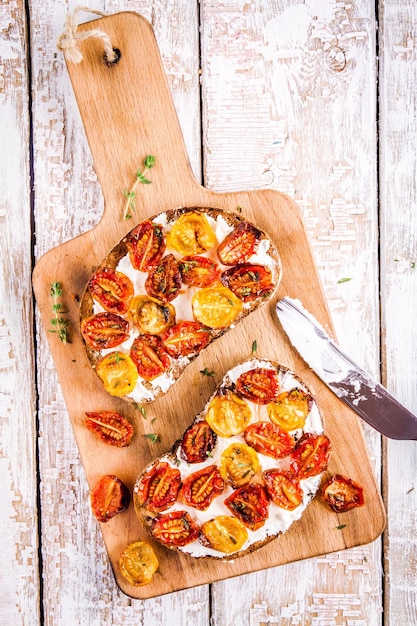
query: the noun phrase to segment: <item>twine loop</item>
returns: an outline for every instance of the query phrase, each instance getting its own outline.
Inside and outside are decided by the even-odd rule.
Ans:
[[[57,40],[57,46],[64,54],[66,60],[75,63],[80,63],[83,58],[82,52],[79,48],[79,43],[89,38],[95,38],[103,41],[105,59],[109,63],[114,63],[119,56],[113,48],[111,40],[108,34],[102,30],[96,28],[87,31],[79,32],[77,19],[78,13],[82,11],[92,13],[103,17],[108,14],[100,11],[79,6],[75,8],[72,14],[68,14],[65,21],[64,30]]]

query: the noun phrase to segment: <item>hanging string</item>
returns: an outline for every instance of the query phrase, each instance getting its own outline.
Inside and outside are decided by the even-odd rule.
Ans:
[[[83,56],[78,46],[80,42],[92,37],[101,40],[104,46],[104,52],[105,58],[108,63],[113,63],[119,57],[113,48],[109,35],[100,29],[93,29],[86,31],[79,32],[77,19],[78,13],[82,11],[92,13],[103,17],[108,14],[101,11],[79,6],[75,8],[72,14],[68,14],[65,21],[64,30],[57,41],[57,46],[59,50],[63,51],[66,60],[75,63],[80,63],[83,58]]]

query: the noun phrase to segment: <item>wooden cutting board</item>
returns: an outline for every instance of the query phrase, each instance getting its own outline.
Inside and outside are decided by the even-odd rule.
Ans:
[[[105,210],[101,221],[90,231],[51,250],[38,261],[33,274],[34,291],[46,331],[51,330],[52,307],[50,284],[59,280],[64,288],[62,299],[71,327],[71,343],[63,345],[56,334],[48,333],[48,338],[89,485],[93,485],[103,474],[116,474],[130,489],[145,465],[169,449],[200,411],[226,371],[251,355],[253,341],[257,341],[257,356],[276,360],[295,370],[311,389],[321,409],[332,448],[329,472],[346,474],[364,486],[367,506],[339,515],[331,512],[316,498],[301,518],[281,537],[254,553],[231,562],[191,558],[154,545],[161,566],[152,583],[139,589],[129,585],[120,574],[118,559],[126,545],[139,539],[152,540],[137,520],[132,507],[100,526],[118,584],[125,593],[136,598],[147,598],[370,542],[382,532],[385,524],[385,514],[372,468],[368,458],[359,419],[330,392],[294,352],[275,317],[275,301],[285,295],[299,298],[330,333],[334,334],[325,300],[299,210],[292,200],[275,190],[218,194],[207,190],[196,182],[190,166],[153,32],[148,22],[135,13],[121,13],[80,26],[80,30],[98,28],[108,33],[113,44],[121,53],[119,63],[110,66],[103,63],[103,43],[93,38],[81,43],[83,59],[79,65],[67,64],[105,200]],[[275,298],[252,314],[201,353],[166,396],[146,405],[146,417],[135,406],[107,394],[90,366],[79,333],[79,301],[88,280],[108,251],[138,222],[157,213],[182,206],[216,207],[238,213],[268,233],[279,250],[283,266],[282,282]],[[83,426],[85,411],[116,410],[125,415],[134,425],[135,435],[130,447],[119,449],[101,443]],[[148,153],[156,156],[156,164],[149,174],[151,184],[138,186],[136,211],[131,219],[123,220],[124,191],[132,185],[137,170]],[[157,433],[160,439],[155,443],[145,437],[146,433]],[[204,368],[215,371],[215,377],[200,374]]]

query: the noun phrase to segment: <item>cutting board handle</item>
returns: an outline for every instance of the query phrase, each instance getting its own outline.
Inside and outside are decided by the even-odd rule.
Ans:
[[[149,22],[138,13],[124,12],[102,18],[79,26],[80,32],[96,28],[108,33],[114,49],[120,51],[120,57],[117,63],[106,63],[103,52],[103,42],[92,37],[78,43],[84,59],[78,64],[68,62],[67,66],[92,154],[95,167],[105,200],[105,212],[103,219],[117,222],[119,227],[125,201],[124,193],[130,189],[135,180],[136,172],[142,167],[144,158],[149,154],[156,157],[154,169],[146,176],[153,181],[151,185],[138,185],[136,192],[136,201],[139,206],[142,200],[146,204],[157,195],[175,203],[170,190],[172,186],[178,187],[178,181],[188,188],[198,184],[193,175],[173,102],[153,30]]]

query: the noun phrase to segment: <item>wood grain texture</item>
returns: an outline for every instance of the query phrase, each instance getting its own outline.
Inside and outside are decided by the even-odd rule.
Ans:
[[[39,579],[37,513],[36,413],[34,347],[32,334],[33,316],[30,286],[31,264],[31,235],[29,143],[29,105],[27,85],[28,76],[26,63],[27,33],[23,2],[2,2],[0,10],[0,133],[2,148],[0,152],[0,248],[2,252],[0,284],[0,483],[2,502],[0,509],[0,528],[3,562],[0,574],[1,597],[0,602],[0,622],[6,626],[20,626],[39,622]]]
[[[383,358],[384,381],[388,388],[413,411],[417,410],[416,385],[416,360],[417,334],[414,319],[417,308],[417,231],[415,219],[416,213],[416,176],[417,100],[414,87],[417,79],[416,37],[417,19],[417,8],[414,2],[396,3],[390,1],[382,3],[380,14],[381,33],[384,43],[381,53],[380,133],[381,143],[381,238]],[[389,532],[386,536],[384,553],[387,582],[385,598],[385,611],[389,623],[417,624],[417,481],[417,447],[414,442],[404,442],[403,447],[387,440],[385,449],[384,488],[389,514]]]

